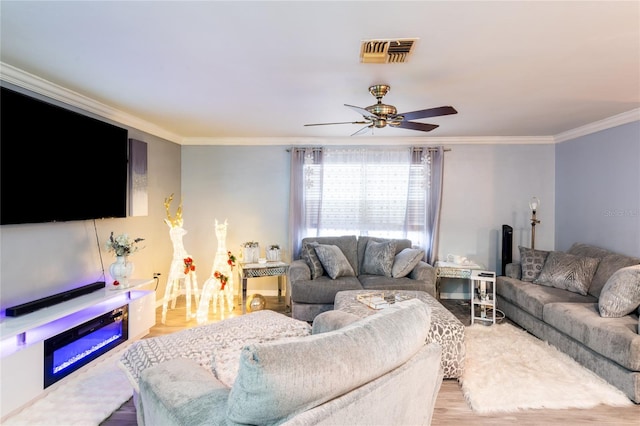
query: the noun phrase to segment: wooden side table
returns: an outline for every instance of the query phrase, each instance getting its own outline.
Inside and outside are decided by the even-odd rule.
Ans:
[[[281,301],[283,281],[286,277],[289,268],[289,264],[281,261],[274,261],[276,262],[256,263],[239,263],[240,267],[238,268],[242,285],[242,310],[243,314],[246,313],[246,303],[247,281],[248,278],[255,278],[277,276],[278,278],[278,301]]]

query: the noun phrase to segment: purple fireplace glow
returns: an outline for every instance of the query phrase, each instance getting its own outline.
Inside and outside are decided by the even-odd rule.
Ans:
[[[44,388],[48,387],[122,343],[128,340],[128,305],[118,308],[45,340],[44,345]]]

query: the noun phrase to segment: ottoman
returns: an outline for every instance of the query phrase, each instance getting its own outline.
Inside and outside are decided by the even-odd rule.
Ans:
[[[386,290],[384,291],[375,291],[375,293],[384,293],[385,296],[390,295],[398,296],[404,299],[416,298],[431,307],[431,325],[426,343],[436,342],[442,346],[442,357],[441,361],[444,372],[444,378],[459,378],[462,374],[464,368],[465,352],[464,336],[466,327],[449,311],[434,298],[425,292],[405,290]],[[357,300],[357,295],[373,292],[369,290],[348,290],[338,292],[335,297],[334,304],[334,309],[351,313],[361,317],[374,314],[380,311],[368,307]]]

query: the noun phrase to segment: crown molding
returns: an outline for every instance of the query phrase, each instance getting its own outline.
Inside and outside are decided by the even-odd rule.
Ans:
[[[395,146],[433,144],[443,145],[482,144],[510,144],[553,144],[555,139],[551,136],[537,137],[536,136],[518,137],[406,137],[399,138],[389,137],[368,137],[359,136],[355,137],[343,137],[331,138],[313,137],[309,138],[293,137],[271,138],[243,138],[239,137],[223,138],[184,138],[182,145],[230,145],[243,146],[294,145],[321,145],[338,146],[344,145],[355,146],[386,146],[391,145]]]
[[[116,109],[76,92],[53,83],[15,67],[0,61],[0,79],[4,81],[55,100],[81,109],[99,116],[113,121],[157,136],[182,145],[182,137],[176,134],[165,130],[158,126]]]
[[[113,121],[176,143],[180,145],[234,145],[238,146],[295,145],[316,145],[320,143],[324,145],[386,145],[445,144],[450,145],[473,144],[548,144],[558,143],[631,122],[640,120],[640,108],[627,112],[552,136],[493,136],[471,137],[418,137],[400,138],[384,137],[310,138],[285,137],[281,138],[187,138],[168,131],[154,124],[118,110],[88,97],[53,83],[0,61],[0,79],[12,84]]]
[[[633,110],[623,113],[601,120],[564,132],[557,134],[554,138],[556,143],[560,143],[569,140],[621,125],[636,121],[640,121],[640,108],[638,108]]]

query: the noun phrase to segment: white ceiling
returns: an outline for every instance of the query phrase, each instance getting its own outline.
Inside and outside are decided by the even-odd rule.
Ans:
[[[343,104],[365,107],[376,102],[367,89],[372,84],[390,84],[391,90],[382,101],[404,112],[451,104],[459,114],[419,120],[441,126],[429,133],[393,128],[375,129],[373,137],[550,137],[615,116],[638,112],[640,107],[640,1],[511,1],[256,1],[1,1],[1,60],[6,81],[7,70],[18,69],[102,103],[115,116],[121,113],[158,126],[157,131],[180,143],[209,143],[228,138],[345,138],[363,126],[359,125],[304,127],[305,123],[356,121],[363,118]],[[418,38],[414,54],[406,64],[362,64],[359,58],[361,41],[376,38]]]

